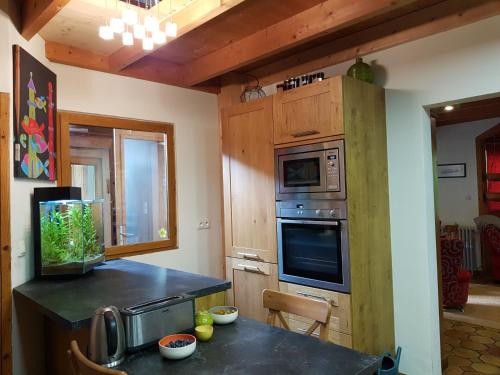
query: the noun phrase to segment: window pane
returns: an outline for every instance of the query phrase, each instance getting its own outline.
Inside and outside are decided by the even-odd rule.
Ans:
[[[120,235],[123,244],[156,241],[169,238],[166,214],[162,214],[167,206],[166,175],[167,170],[163,135],[151,140],[144,139],[139,132],[130,131],[123,138],[122,169],[123,173],[122,221],[120,229]]]
[[[168,196],[166,134],[159,132],[147,132],[85,126],[72,125],[70,129],[72,185],[81,187],[83,199],[104,199],[105,242],[106,246],[142,243],[169,239],[168,224]]]
[[[96,188],[95,169],[95,165],[91,165],[71,164],[72,176],[72,186],[79,187],[82,189],[82,199],[87,200],[93,200],[97,198],[95,192]]]

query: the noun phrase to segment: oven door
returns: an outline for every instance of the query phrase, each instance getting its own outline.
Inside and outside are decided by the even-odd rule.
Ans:
[[[326,163],[325,152],[323,151],[316,151],[303,153],[282,155],[278,156],[279,189],[279,193],[302,193],[327,192],[327,183],[325,174],[326,170]]]
[[[277,219],[279,280],[283,281],[346,293],[350,293],[350,281],[347,230],[347,220],[341,220],[331,221],[307,220]]]

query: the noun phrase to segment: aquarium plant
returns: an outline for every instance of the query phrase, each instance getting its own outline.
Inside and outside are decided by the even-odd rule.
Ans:
[[[103,250],[94,222],[93,211],[90,203],[80,202],[75,203],[67,203],[63,205],[54,205],[50,208],[46,207],[41,207],[40,225],[41,233],[41,240],[42,266],[70,263],[74,262],[79,263],[91,260],[102,256]]]

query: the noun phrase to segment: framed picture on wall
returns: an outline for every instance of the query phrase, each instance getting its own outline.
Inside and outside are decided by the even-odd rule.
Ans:
[[[459,163],[457,164],[438,164],[437,169],[438,178],[465,178],[466,176],[466,163]]]
[[[13,45],[14,65],[14,146],[14,177],[52,181],[56,180],[56,128],[57,114],[56,75],[18,45]]]

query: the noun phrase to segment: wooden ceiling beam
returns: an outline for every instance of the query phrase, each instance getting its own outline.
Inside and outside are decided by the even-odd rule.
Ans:
[[[245,0],[202,0],[194,2],[173,16],[173,21],[177,23],[178,27],[178,37],[183,35],[203,24],[220,15],[244,1]],[[121,70],[150,54],[155,50],[164,46],[158,46],[152,51],[144,51],[141,45],[121,47],[119,50],[110,55],[109,60],[110,68],[117,72]],[[161,24],[161,28],[165,27],[166,21]]]
[[[48,60],[52,62],[93,70],[130,77],[186,88],[190,88],[184,83],[183,79],[184,75],[182,66],[150,57],[146,57],[124,69],[118,72],[112,70],[109,61],[109,56],[98,54],[90,51],[53,42],[45,42],[45,53]],[[196,90],[213,93],[219,93],[219,86],[201,85],[191,88]]]
[[[236,69],[285,50],[329,34],[333,32],[413,3],[416,0],[327,0],[296,15],[268,27],[205,56],[199,58],[186,66],[186,84],[194,85]]]
[[[23,0],[21,7],[21,35],[27,40],[29,40],[36,34],[60,11],[70,0]]]
[[[321,69],[354,59],[356,57],[376,52],[482,20],[486,18],[500,14],[500,1],[482,0],[447,0],[437,4],[411,13],[347,36],[300,52],[293,55],[249,71],[249,73],[259,78],[261,85],[268,85],[292,77]]]

